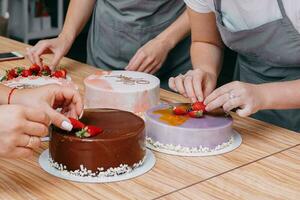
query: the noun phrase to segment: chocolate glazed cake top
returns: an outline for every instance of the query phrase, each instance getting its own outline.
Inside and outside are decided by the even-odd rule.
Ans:
[[[86,109],[81,120],[84,124],[93,125],[103,128],[103,132],[94,137],[88,138],[79,138],[75,136],[75,132],[67,132],[57,128],[54,128],[51,135],[50,148],[50,153],[53,160],[58,163],[66,166],[68,170],[74,170],[79,169],[80,165],[81,165],[93,171],[97,171],[97,167],[102,167],[105,169],[112,167],[117,167],[121,164],[125,164],[132,165],[142,160],[145,154],[145,125],[143,120],[132,113],[123,111],[108,109]]]

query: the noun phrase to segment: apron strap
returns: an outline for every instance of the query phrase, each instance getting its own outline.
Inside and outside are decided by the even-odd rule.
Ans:
[[[287,17],[287,15],[283,4],[282,0],[277,0],[279,6],[282,16],[283,17]]]
[[[221,0],[214,0],[214,2],[215,10],[219,13],[221,13]]]

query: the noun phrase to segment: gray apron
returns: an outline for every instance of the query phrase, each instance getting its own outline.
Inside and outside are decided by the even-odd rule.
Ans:
[[[154,38],[174,22],[184,11],[186,7],[182,0],[97,0],[94,10],[87,43],[87,62],[90,64],[106,70],[113,70],[124,69],[137,50],[150,40]],[[191,68],[189,52],[190,44],[190,36],[183,40],[171,51],[162,67],[156,74],[161,80],[161,86],[166,88],[170,76],[174,76],[185,72]]]
[[[217,25],[223,41],[227,46],[237,52],[238,52],[238,56],[235,74],[235,79],[245,82],[259,84],[273,82],[296,80],[300,78],[300,34],[294,27],[292,23],[286,14],[282,0],[277,0],[282,16],[282,18],[265,24],[253,29],[233,32],[224,26],[222,19],[221,4],[221,0],[214,0],[215,4],[216,12]],[[254,118],[296,131],[300,132],[300,109],[292,109],[288,110],[266,110],[260,111],[253,115]]]

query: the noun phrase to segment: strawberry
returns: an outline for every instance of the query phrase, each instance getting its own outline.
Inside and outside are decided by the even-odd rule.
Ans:
[[[173,106],[169,107],[172,109],[173,114],[178,115],[183,115],[187,114],[187,108],[183,106]]]
[[[58,70],[56,71],[51,75],[57,78],[66,78],[66,71],[64,70]]]
[[[89,125],[88,124],[85,128],[80,131],[79,131],[75,133],[77,137],[81,137],[79,138],[86,137],[92,137],[97,135],[103,132],[104,131],[100,128],[95,126]]]
[[[32,73],[32,74],[36,75],[41,71],[41,67],[39,65],[35,64],[33,64],[29,69]]]
[[[191,111],[187,114],[191,117],[194,118],[199,118],[203,116],[203,111],[199,110],[200,111],[193,111],[195,110]]]
[[[203,102],[198,102],[200,101],[193,103],[191,106],[192,110],[195,111],[201,111],[205,112],[206,104],[205,106]]]
[[[51,75],[51,68],[50,70],[49,66],[45,65],[44,67],[43,65],[42,74],[42,75],[47,76]]]
[[[83,123],[76,119],[69,117],[69,119],[73,127],[73,129],[81,129],[85,128],[85,125]]]
[[[14,78],[18,77],[18,74],[16,69],[12,69],[7,71],[7,75]]]
[[[22,75],[22,72],[26,69],[23,67],[18,67],[14,69],[17,71],[15,72],[19,75],[18,76]]]
[[[27,77],[32,75],[32,72],[30,70],[26,69],[27,70],[23,70],[21,73],[22,78],[23,77]]]

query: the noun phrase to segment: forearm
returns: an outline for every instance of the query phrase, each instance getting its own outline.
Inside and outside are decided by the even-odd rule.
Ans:
[[[60,36],[63,36],[72,42],[74,41],[76,37],[82,30],[85,25],[89,19],[93,10],[96,0],[71,0],[69,5],[68,10],[63,28],[62,32],[61,32]]]
[[[201,42],[193,42],[191,48],[191,57],[193,69],[201,69],[201,70],[212,74],[218,76],[220,72],[222,64],[223,58],[223,49],[219,47],[212,44]]]
[[[300,80],[294,80],[296,81],[279,82],[273,83],[269,83],[258,85],[258,88],[261,93],[262,98],[263,96],[262,108],[260,109],[293,109],[297,108],[300,109]]]
[[[174,48],[177,44],[178,43],[187,36],[190,32],[190,27],[187,11],[184,11],[169,27],[159,34],[156,38],[159,39],[168,44],[169,48],[170,49]]]
[[[0,84],[0,105],[7,104],[8,102],[8,97],[11,90],[12,89],[2,84]]]

